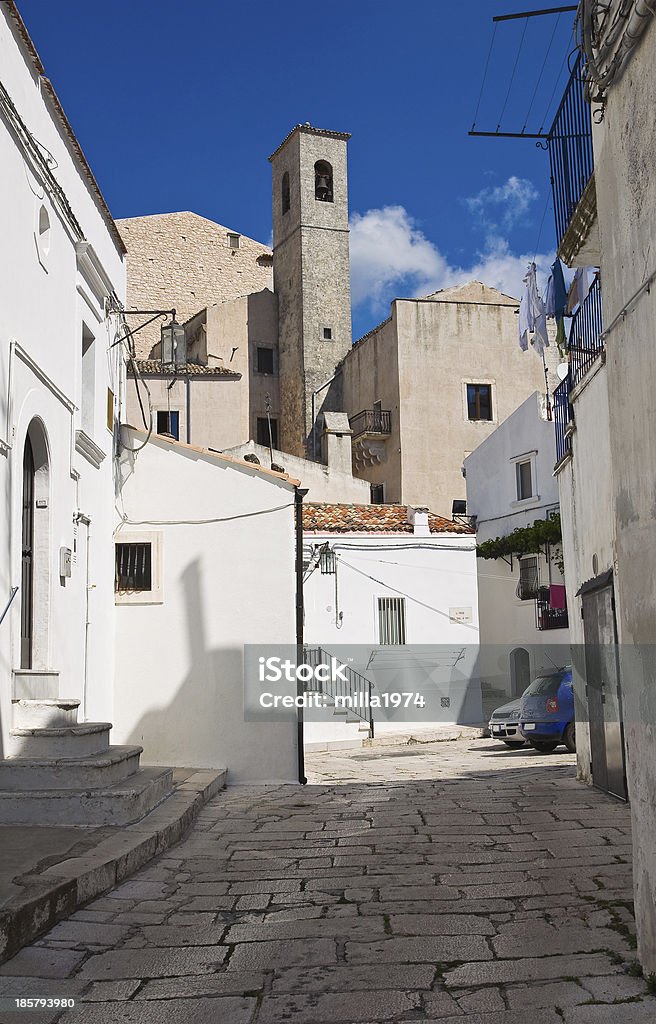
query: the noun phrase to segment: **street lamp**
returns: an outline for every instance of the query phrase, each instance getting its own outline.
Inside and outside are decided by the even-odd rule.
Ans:
[[[170,322],[161,328],[161,360],[163,365],[170,365],[174,364],[176,368],[186,364],[186,343],[184,327],[173,318]]]

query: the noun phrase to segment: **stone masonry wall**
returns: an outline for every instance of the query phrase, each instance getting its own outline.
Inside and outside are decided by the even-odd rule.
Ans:
[[[119,220],[117,224],[128,251],[127,264],[127,306],[137,308],[176,308],[178,322],[184,322],[204,307],[273,287],[271,250],[261,243],[240,234],[239,248],[232,250],[228,242],[228,234],[232,230],[191,212],[172,213]],[[138,357],[147,358],[159,342],[161,322],[155,322],[134,337]]]

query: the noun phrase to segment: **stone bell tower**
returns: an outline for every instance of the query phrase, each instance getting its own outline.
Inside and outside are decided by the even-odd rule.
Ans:
[[[337,365],[352,347],[351,328],[347,174],[347,133],[319,129],[306,124],[296,126],[269,159],[272,165],[273,207],[273,260],[274,286],[279,306],[280,448],[290,454],[319,458],[322,410],[340,410],[339,380],[322,389],[334,374]]]

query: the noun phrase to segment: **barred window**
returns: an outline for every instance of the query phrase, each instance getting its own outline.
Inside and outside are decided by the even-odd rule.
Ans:
[[[539,577],[538,560],[537,556],[524,557],[520,561],[520,577],[517,588],[517,597],[521,600],[531,600],[537,598],[539,590]]]
[[[405,597],[395,598],[383,597],[378,599],[379,641],[380,645],[401,645],[406,643],[406,628]]]
[[[152,587],[152,543],[116,543],[115,548],[115,592],[137,592],[150,591]]]

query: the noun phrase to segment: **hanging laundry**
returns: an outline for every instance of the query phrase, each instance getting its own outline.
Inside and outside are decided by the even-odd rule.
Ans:
[[[557,319],[564,316],[567,303],[567,295],[561,261],[557,257],[551,267],[551,273],[547,285],[545,297],[545,310],[547,317]]]
[[[524,352],[528,349],[529,340],[528,333],[533,331],[533,336],[530,341],[538,355],[542,356],[545,348],[549,346],[544,305],[543,301],[538,291],[536,273],[536,263],[530,263],[524,280],[526,287],[520,303],[519,324],[519,344]]]
[[[564,585],[550,585],[549,590],[549,603],[551,608],[555,610],[564,610],[566,607],[566,590]]]
[[[588,294],[596,272],[594,268],[579,267],[576,271],[567,296],[566,314],[571,315],[577,306],[581,305],[585,300]]]

